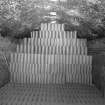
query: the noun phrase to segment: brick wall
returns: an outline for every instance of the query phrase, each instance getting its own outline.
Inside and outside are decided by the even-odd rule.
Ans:
[[[6,56],[4,52],[0,51],[0,87],[4,86],[5,84],[9,82],[10,78],[9,80],[10,76],[9,69],[9,64]]]
[[[16,44],[12,43],[11,42],[8,38],[4,38],[0,36],[0,87],[4,86],[5,84],[9,82],[10,78],[9,68],[10,56],[10,52],[15,50],[15,45]]]
[[[99,39],[94,41],[88,42],[88,53],[91,55],[93,55],[92,68],[92,74],[93,82],[95,85],[103,94],[105,97],[105,45],[104,41],[105,39]]]
[[[92,74],[93,80],[94,85],[95,84],[97,88],[101,90],[101,92],[105,95],[104,93],[105,89],[105,55],[94,55],[93,58],[93,62],[92,69],[93,67],[92,72],[93,76]]]
[[[93,55],[100,54],[104,55],[103,54],[105,55],[105,38],[101,39],[100,39],[89,41],[88,42],[88,54]]]

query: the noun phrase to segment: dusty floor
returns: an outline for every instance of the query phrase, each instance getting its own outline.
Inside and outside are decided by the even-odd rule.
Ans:
[[[35,84],[37,85],[27,84],[29,85],[23,84],[7,84],[7,85],[1,88],[0,91],[0,105],[105,105],[105,101],[102,97],[102,96],[98,90],[93,86],[82,85],[78,84],[74,84],[58,85],[43,85]]]

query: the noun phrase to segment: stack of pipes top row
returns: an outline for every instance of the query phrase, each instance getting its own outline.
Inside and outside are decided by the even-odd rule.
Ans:
[[[51,31],[64,31],[64,24],[57,24],[53,23],[55,24],[51,23],[49,23],[45,24],[47,23],[42,23],[41,26],[41,30],[44,31],[48,31],[46,30]]]
[[[92,57],[91,56],[87,56],[87,44],[86,46],[87,41],[84,39],[77,39],[77,33],[75,30],[74,32],[64,31],[64,24],[61,24],[43,23],[42,22],[40,31],[35,31],[31,32],[31,38],[25,38],[23,42],[23,44],[17,45],[17,50],[15,53],[11,53],[11,61],[10,66],[11,78],[11,82],[26,83],[39,83],[43,84],[54,83],[58,83],[62,84],[67,83],[82,83],[91,85],[92,83],[91,70],[92,61]]]

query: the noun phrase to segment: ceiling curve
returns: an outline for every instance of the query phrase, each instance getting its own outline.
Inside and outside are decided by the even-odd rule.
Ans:
[[[105,30],[104,23],[105,19],[104,15],[105,9],[105,4],[104,0],[4,0],[0,0],[0,30],[3,36],[19,36],[24,34],[25,33],[26,35],[26,30],[31,31],[40,27],[40,23],[43,22],[50,22],[55,21],[59,23],[64,23],[65,25],[65,29],[68,30],[77,30],[78,32],[78,36],[80,37],[87,38],[92,39],[90,38],[100,37],[104,37]],[[15,33],[14,31],[15,29]]]

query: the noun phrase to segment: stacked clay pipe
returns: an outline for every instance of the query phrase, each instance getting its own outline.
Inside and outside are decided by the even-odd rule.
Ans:
[[[10,71],[11,73],[11,82],[16,83],[29,83],[50,84],[57,84],[74,83],[78,83],[91,85],[92,83],[91,68],[92,70],[92,58],[91,56],[87,56],[87,41],[84,39],[77,39],[77,33],[75,30],[74,32],[66,31],[64,29],[64,24],[50,23],[43,23],[42,22],[40,31],[35,31],[31,32],[31,38],[25,38],[22,44],[18,45],[17,46],[17,50],[15,53],[11,53]]]

